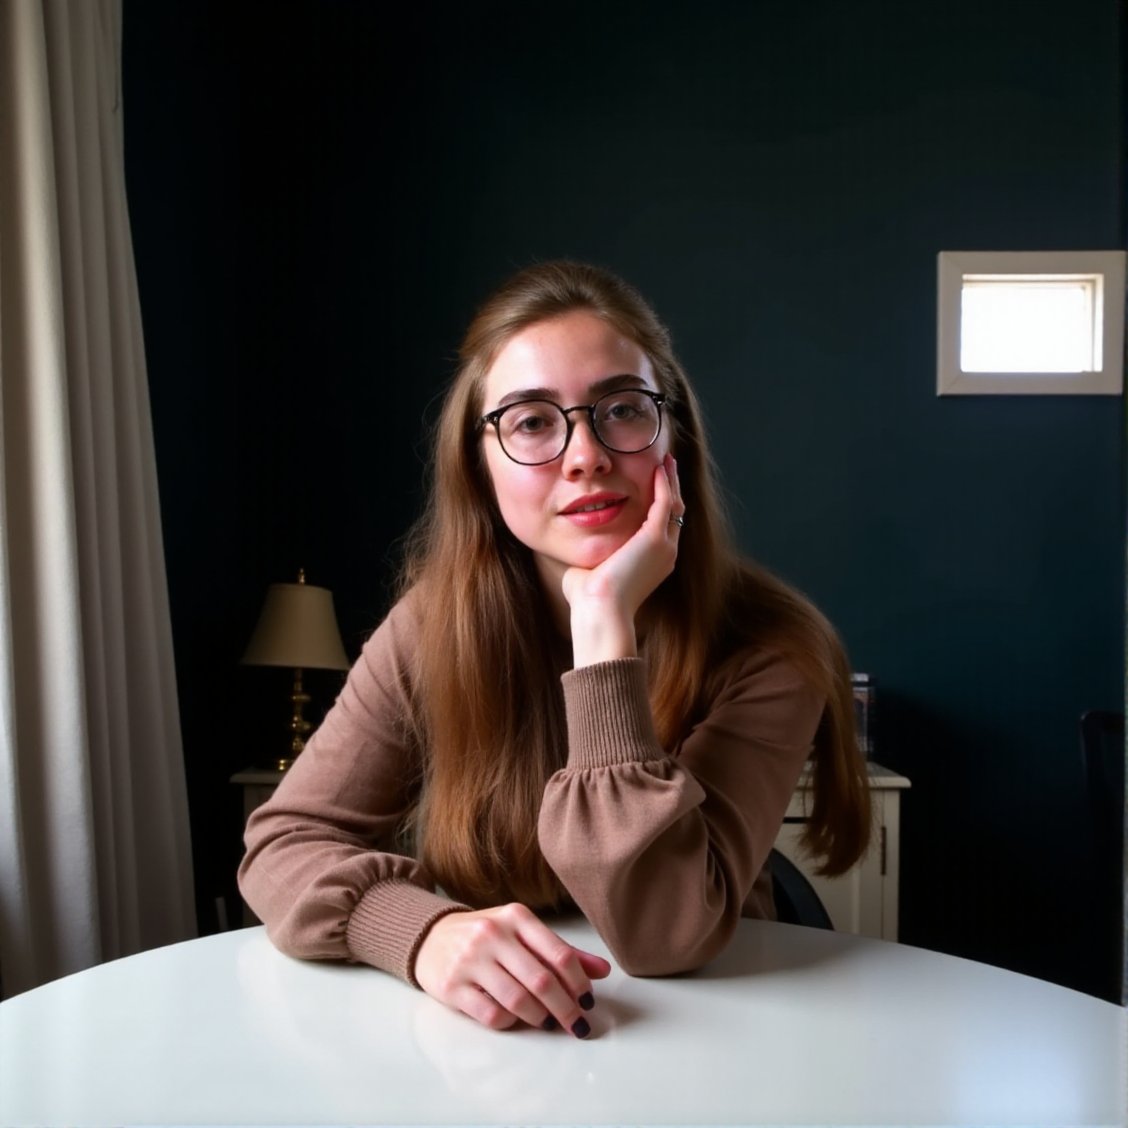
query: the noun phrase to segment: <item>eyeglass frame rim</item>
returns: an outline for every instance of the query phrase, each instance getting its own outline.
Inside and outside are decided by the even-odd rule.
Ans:
[[[512,461],[519,465],[532,466],[546,465],[561,457],[566,451],[571,440],[575,424],[571,417],[572,412],[584,410],[588,413],[588,423],[594,437],[604,449],[616,454],[629,454],[640,453],[652,447],[661,434],[665,408],[670,401],[669,394],[645,388],[627,387],[606,391],[589,404],[581,404],[566,408],[552,400],[536,397],[511,402],[480,416],[476,421],[476,429],[480,435],[488,425],[493,425],[502,452]],[[560,451],[551,458],[536,462],[523,462],[516,458],[507,450],[501,437],[498,422],[502,414],[512,408],[530,403],[542,403],[552,405],[564,415],[566,427],[564,443]],[[622,451],[608,445],[601,437],[595,424],[594,409],[604,398],[631,392],[645,395],[653,401],[658,411],[658,426],[652,439],[644,446],[632,451]]]

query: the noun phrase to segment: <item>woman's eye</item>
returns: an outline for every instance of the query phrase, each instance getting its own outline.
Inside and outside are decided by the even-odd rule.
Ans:
[[[602,413],[604,419],[614,422],[622,422],[631,420],[638,417],[641,413],[637,404],[632,401],[615,401],[604,406]]]
[[[551,412],[545,409],[525,409],[509,413],[505,418],[509,433],[516,435],[532,435],[540,433],[552,427],[554,422]]]

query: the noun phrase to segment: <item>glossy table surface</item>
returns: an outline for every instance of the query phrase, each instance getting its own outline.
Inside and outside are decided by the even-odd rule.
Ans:
[[[617,971],[598,987],[590,1040],[529,1029],[491,1033],[385,974],[360,966],[298,962],[275,951],[260,927],[232,932],[136,955],[68,977],[0,1004],[0,1124],[65,1124],[867,1124],[1124,1125],[1128,1120],[1128,1018],[1119,1007],[1035,979],[902,945],[768,922],[743,921],[728,951],[701,973],[666,979],[634,979]],[[559,926],[566,937],[599,952],[607,951],[584,921]]]

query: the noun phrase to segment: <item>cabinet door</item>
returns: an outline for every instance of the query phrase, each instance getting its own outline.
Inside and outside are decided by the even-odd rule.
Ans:
[[[882,903],[883,891],[880,867],[880,851],[873,849],[856,865],[844,875],[832,878],[821,876],[813,872],[814,866],[802,849],[801,838],[804,827],[803,822],[785,822],[774,845],[804,873],[826,908],[836,930],[878,938],[882,938]]]

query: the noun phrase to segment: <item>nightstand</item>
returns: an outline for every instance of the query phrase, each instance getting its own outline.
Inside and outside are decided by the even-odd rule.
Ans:
[[[269,798],[283,777],[283,773],[274,769],[247,768],[230,777],[230,783],[243,787],[243,817],[244,825],[252,812]],[[242,917],[244,928],[262,923],[244,901],[242,905]]]
[[[248,768],[237,773],[230,778],[230,783],[242,786],[243,792],[244,822],[256,808],[268,799],[282,779],[285,773],[271,769]]]

